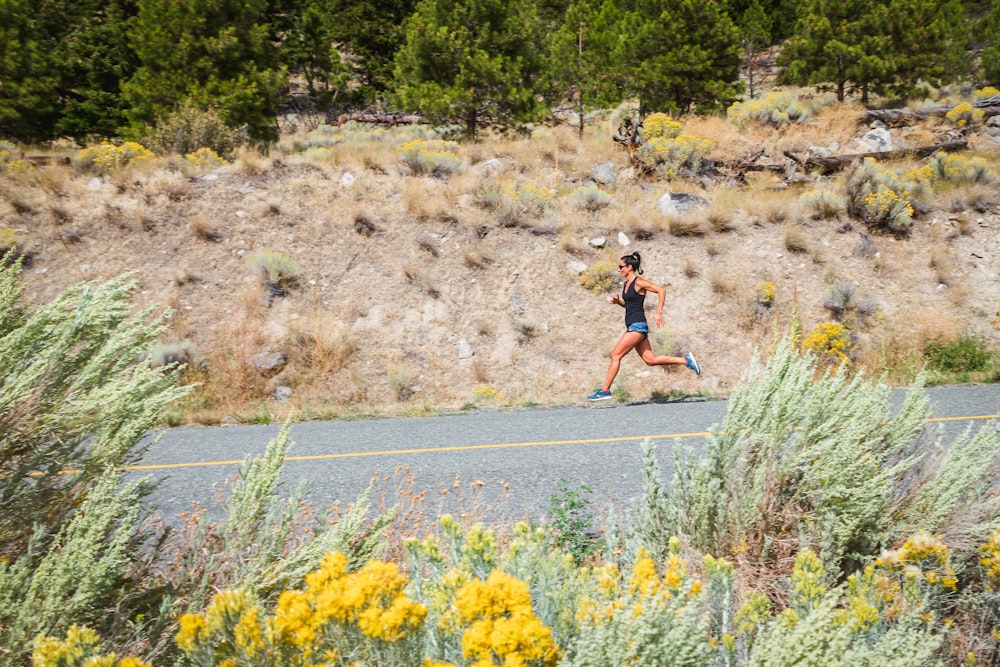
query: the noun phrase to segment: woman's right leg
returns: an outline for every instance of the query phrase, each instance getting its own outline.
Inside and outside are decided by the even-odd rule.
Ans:
[[[625,331],[616,344],[611,354],[609,367],[604,384],[601,389],[608,392],[620,368],[622,358],[646,337],[641,333],[637,332]]]

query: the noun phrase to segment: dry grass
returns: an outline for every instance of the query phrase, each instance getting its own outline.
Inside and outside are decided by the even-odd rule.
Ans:
[[[673,236],[682,237],[698,237],[706,235],[709,232],[710,228],[704,217],[697,215],[671,215],[666,217],[666,227],[669,234]]]
[[[732,297],[737,295],[739,288],[739,277],[726,270],[718,268],[711,268],[708,273],[708,277],[712,292],[720,296],[728,297]]]
[[[798,253],[807,253],[811,251],[812,247],[809,232],[805,227],[800,224],[794,222],[785,226],[783,232],[783,240],[784,246],[789,252]]]
[[[209,218],[204,215],[195,215],[188,219],[187,227],[194,237],[200,240],[208,242],[217,242],[221,240],[221,235]]]

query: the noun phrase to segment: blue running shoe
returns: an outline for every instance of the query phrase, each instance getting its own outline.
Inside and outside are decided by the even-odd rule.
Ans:
[[[689,352],[685,355],[685,366],[697,374],[696,375],[700,376],[701,372],[700,367],[693,354]]]
[[[610,391],[605,391],[599,387],[593,394],[588,397],[588,400],[592,401],[596,401],[607,400],[613,397]]]

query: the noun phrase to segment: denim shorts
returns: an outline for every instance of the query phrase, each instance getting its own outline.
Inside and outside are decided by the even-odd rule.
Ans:
[[[636,332],[648,335],[649,331],[648,324],[645,322],[639,322],[628,325],[627,331],[632,332]]]

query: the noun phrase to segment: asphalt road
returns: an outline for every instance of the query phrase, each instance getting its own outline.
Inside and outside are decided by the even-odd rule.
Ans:
[[[609,402],[568,407],[475,411],[447,416],[312,422],[293,424],[283,476],[286,494],[303,479],[308,483],[307,499],[317,506],[351,502],[363,492],[374,476],[393,476],[397,470],[408,469],[414,491],[428,490],[422,506],[428,514],[459,513],[471,507],[487,521],[543,517],[560,479],[566,479],[570,488],[590,484],[593,507],[626,502],[640,493],[642,479],[640,442],[648,436],[658,445],[659,460],[667,482],[671,475],[671,451],[676,438],[698,452],[709,429],[722,422],[728,402],[721,399],[620,405]],[[246,456],[260,456],[281,425],[260,426],[184,427],[159,431],[160,440],[131,474],[165,479],[151,499],[167,522],[197,501],[218,512],[220,494]],[[1000,385],[968,385],[928,389],[934,408],[932,419],[951,432],[987,424],[990,417],[1000,417]],[[395,483],[382,483],[375,490],[395,496]],[[460,492],[440,493],[442,487],[451,488],[458,477]]]

